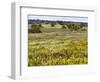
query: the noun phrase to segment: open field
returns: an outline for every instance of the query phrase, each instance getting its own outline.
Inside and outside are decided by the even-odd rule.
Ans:
[[[78,31],[72,32],[68,31],[65,29],[54,28],[52,29],[42,28],[42,33],[29,33],[28,36],[28,66],[39,66],[56,65],[63,65],[80,64],[87,64],[88,62],[88,55],[87,48],[88,50],[87,44],[88,46],[87,37],[87,31]]]

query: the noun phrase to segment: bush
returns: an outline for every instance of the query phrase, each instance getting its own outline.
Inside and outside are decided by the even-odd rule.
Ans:
[[[68,24],[68,29],[71,31],[73,31],[73,24]]]
[[[64,25],[62,25],[62,29],[66,29],[66,26]]]
[[[78,30],[80,29],[80,25],[74,24],[74,25],[73,29],[77,31]]]
[[[56,25],[53,23],[51,23],[51,27],[54,27]]]
[[[69,30],[72,31],[79,31],[77,30],[81,29],[80,25],[76,24],[69,24],[68,27]]]
[[[28,32],[31,33],[41,33],[43,32],[39,29],[41,28],[40,25],[32,24],[31,29],[28,29]]]
[[[41,23],[40,25],[39,23],[39,27],[42,27]]]

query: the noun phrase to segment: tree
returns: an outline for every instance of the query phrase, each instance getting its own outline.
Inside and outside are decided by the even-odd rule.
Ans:
[[[77,24],[69,24],[68,27],[69,30],[72,31],[77,31],[82,28],[81,27],[81,26]]]
[[[40,25],[39,23],[39,27],[42,27],[41,23]]]
[[[66,26],[64,25],[62,25],[62,29],[66,29]]]
[[[54,27],[56,25],[53,23],[51,23],[51,27]]]
[[[78,31],[80,29],[80,25],[74,24],[73,30],[74,29],[76,31]]]
[[[32,33],[41,33],[42,31],[40,29],[39,25],[35,24],[32,24],[31,29],[29,29],[29,32]]]

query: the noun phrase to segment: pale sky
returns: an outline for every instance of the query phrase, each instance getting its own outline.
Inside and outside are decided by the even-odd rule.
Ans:
[[[36,19],[45,20],[58,21],[56,20],[63,21],[67,21],[80,22],[88,22],[88,17],[80,17],[76,16],[78,17],[74,16],[37,16],[31,15],[27,17],[29,18],[27,19]]]

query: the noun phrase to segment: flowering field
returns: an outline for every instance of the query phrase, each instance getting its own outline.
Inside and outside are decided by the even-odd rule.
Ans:
[[[88,47],[87,44],[88,46],[87,37],[87,31],[82,31],[74,32],[66,31],[62,32],[58,31],[59,32],[55,32],[49,33],[51,32],[45,33],[46,32],[40,33],[29,33],[28,36],[28,66],[40,66],[57,65],[64,65],[81,64],[87,64],[88,62],[88,50],[87,52]]]

